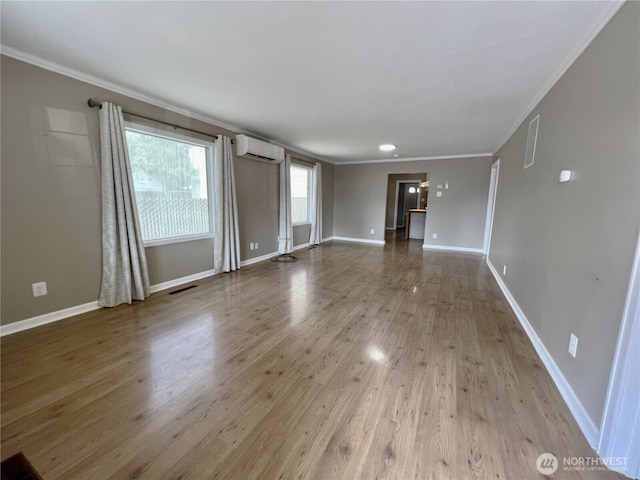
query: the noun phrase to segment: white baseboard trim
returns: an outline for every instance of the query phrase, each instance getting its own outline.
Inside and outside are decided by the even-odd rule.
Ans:
[[[308,241],[307,243],[301,244],[293,247],[293,251],[295,251],[310,247],[311,245]]]
[[[528,320],[488,257],[486,262],[504,295],[514,312],[551,377],[572,414],[592,448],[596,447],[599,436],[599,430],[590,417],[568,382],[531,325]]]
[[[19,332],[51,323],[70,317],[95,310],[100,309],[96,300],[85,304],[79,305],[33,317],[5,325],[0,326],[0,336],[10,335]]]
[[[483,253],[482,248],[478,248],[462,247],[453,246],[437,245],[423,244],[423,250],[435,250],[452,251],[472,253]]]
[[[242,261],[240,263],[241,267],[243,267],[255,264],[270,259],[278,254],[277,252],[274,252],[267,254]]]
[[[65,319],[77,315],[101,308],[96,301],[48,313],[34,317],[4,325],[0,325],[0,337],[12,334]],[[151,294],[201,279],[206,278],[215,274],[214,270],[207,270],[198,273],[153,285],[149,288]],[[240,262],[241,267],[267,260],[277,255],[277,251],[262,256],[246,260]],[[307,243],[294,247],[294,251],[311,246]],[[327,241],[334,238],[330,237],[322,241]]]
[[[279,255],[276,251],[268,254],[246,260],[241,262],[241,267],[247,266],[267,260],[269,260],[275,256]],[[310,243],[307,242],[303,244],[297,245],[293,247],[293,251],[295,251],[310,247]],[[333,237],[326,238],[328,239],[323,239],[323,242],[332,239]]]
[[[381,246],[385,245],[385,241],[383,240],[378,240],[364,239],[351,237],[333,236],[332,238],[333,240],[350,242],[359,243],[363,243],[377,245],[381,245]]]
[[[0,326],[0,337],[9,335],[55,322],[77,315],[100,309],[97,300],[91,302],[48,313],[23,320]],[[150,293],[154,293],[187,283],[214,275],[214,270],[209,270],[150,286]]]
[[[334,240],[335,237],[333,236],[328,236],[330,237],[326,237],[322,239],[322,242],[327,242],[333,240]]]
[[[185,284],[190,282],[209,277],[215,275],[214,270],[207,270],[202,272],[201,272],[176,279],[160,283],[161,284],[152,285],[150,288],[150,293],[154,293],[171,288]]]

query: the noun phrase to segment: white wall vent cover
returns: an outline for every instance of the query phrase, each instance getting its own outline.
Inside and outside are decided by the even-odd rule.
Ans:
[[[284,148],[276,145],[272,144],[240,134],[236,136],[235,142],[236,144],[236,152],[238,156],[242,156],[272,163],[281,163],[284,159]]]
[[[524,167],[525,169],[529,167],[534,163],[536,147],[538,131],[539,119],[540,115],[537,115],[529,124],[524,163]]]

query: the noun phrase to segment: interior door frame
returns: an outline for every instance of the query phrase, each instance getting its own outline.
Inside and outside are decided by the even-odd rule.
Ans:
[[[487,256],[489,255],[491,240],[494,219],[495,209],[495,202],[499,177],[500,158],[498,158],[491,166],[490,180],[486,214],[485,229],[482,253]]]
[[[398,204],[399,190],[400,184],[414,183],[419,185],[423,180],[415,179],[409,179],[407,180],[396,180],[396,184],[394,204],[394,212],[393,231],[397,230],[397,218]],[[420,203],[420,195],[418,195],[416,208],[418,208]]]
[[[640,361],[640,235],[639,235],[626,299],[604,408],[597,448],[598,453],[610,468],[632,478],[640,478],[640,409],[640,405],[637,400],[640,395],[640,385],[637,368]],[[624,465],[619,464],[624,461]]]

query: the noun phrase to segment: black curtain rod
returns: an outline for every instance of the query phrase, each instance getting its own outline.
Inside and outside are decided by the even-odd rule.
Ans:
[[[173,127],[175,129],[180,129],[188,131],[213,138],[215,142],[217,136],[212,134],[203,132],[173,124],[148,117],[136,114],[129,112],[123,110],[123,114],[125,114],[136,117],[144,119],[152,122],[159,123],[169,126]],[[101,108],[101,103],[97,102],[90,98],[86,103],[92,108]],[[232,139],[231,144],[236,143]]]
[[[295,162],[300,162],[309,164],[313,166],[317,163],[315,162],[314,162],[296,157],[292,155],[291,154],[291,158],[292,162],[297,161]]]

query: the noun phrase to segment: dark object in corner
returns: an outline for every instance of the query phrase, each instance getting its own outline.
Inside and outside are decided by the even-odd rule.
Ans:
[[[291,254],[282,254],[275,257],[272,257],[271,260],[273,262],[289,263],[297,261],[297,257],[296,257]]]
[[[192,285],[185,287],[168,293],[171,295],[179,293],[197,287],[197,285]]]
[[[1,462],[0,469],[0,480],[42,480],[42,478],[35,470],[26,458],[22,452],[20,452]]]

